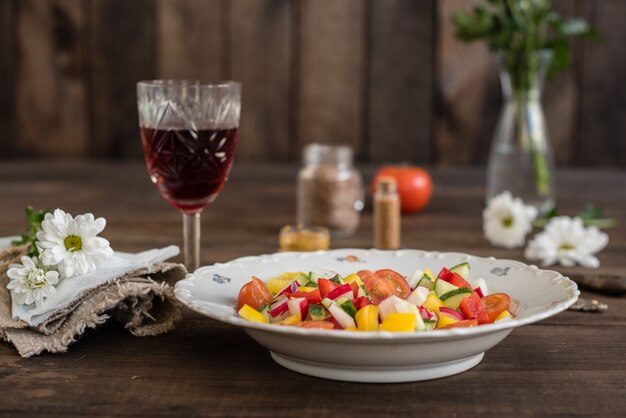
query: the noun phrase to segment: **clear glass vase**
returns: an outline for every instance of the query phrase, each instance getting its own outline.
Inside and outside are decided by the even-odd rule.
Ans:
[[[488,163],[487,180],[487,201],[497,194],[509,190],[513,196],[521,198],[526,204],[534,206],[543,214],[554,207],[554,163],[541,102],[543,83],[552,58],[551,51],[540,51],[526,56],[511,56],[504,53],[495,54],[500,67],[500,77],[503,96],[503,103],[494,134]]]

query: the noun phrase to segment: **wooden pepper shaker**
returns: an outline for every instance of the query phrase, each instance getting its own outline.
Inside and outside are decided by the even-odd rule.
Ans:
[[[374,244],[375,248],[387,250],[398,249],[400,246],[400,221],[401,217],[399,196],[397,193],[397,185],[394,177],[381,177],[374,195]]]

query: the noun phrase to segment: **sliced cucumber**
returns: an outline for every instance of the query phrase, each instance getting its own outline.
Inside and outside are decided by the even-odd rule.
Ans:
[[[438,320],[424,319],[423,318],[423,322],[425,326],[428,331],[432,330],[436,327],[437,321]]]
[[[327,317],[322,306],[316,304],[312,304],[310,305],[309,306],[309,313],[311,317],[312,320],[323,320]]]
[[[269,313],[270,309],[270,305],[268,304],[264,304],[266,305],[261,306],[258,310],[268,321],[269,322],[271,318],[270,317]]]
[[[340,276],[337,274],[331,279],[329,279],[333,282],[340,285],[344,283]]]
[[[306,286],[308,282],[309,284],[311,281],[309,274],[308,274],[301,272],[300,271],[298,279],[296,280],[300,286]]]
[[[473,293],[471,289],[467,288],[457,288],[442,295],[440,298],[446,307],[453,309],[457,309],[460,304],[462,300],[469,296]]]
[[[348,314],[353,318],[356,316],[357,310],[352,301],[348,299],[345,300],[345,301],[339,304],[340,308]]]
[[[416,287],[422,286],[427,288],[430,290],[434,290],[435,286],[435,282],[426,274],[424,274]]]
[[[303,286],[308,287],[319,287],[317,283],[311,281],[309,282],[308,282]]]
[[[364,297],[370,302],[372,302],[371,296],[370,296],[368,291],[365,289],[364,285],[360,285],[359,288],[357,295],[357,297]]]
[[[435,285],[434,289],[437,296],[441,298],[442,296],[443,295],[452,291],[458,289],[458,287],[453,285],[452,284],[441,279],[437,279],[435,283]]]
[[[458,274],[466,280],[468,279],[469,275],[470,267],[469,263],[465,262],[460,264],[459,264],[451,268],[450,271]]]

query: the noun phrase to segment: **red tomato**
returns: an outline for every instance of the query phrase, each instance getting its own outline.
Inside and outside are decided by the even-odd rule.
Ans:
[[[318,279],[318,284],[320,295],[322,299],[326,297],[329,292],[335,289],[340,286],[336,283],[335,283],[328,279],[327,279],[322,278]]]
[[[470,327],[477,326],[479,322],[475,319],[465,319],[467,320],[462,320],[448,325],[442,328],[442,329],[449,328]]]
[[[377,171],[372,182],[372,194],[376,189],[380,178],[389,176],[394,178],[397,184],[397,188],[401,203],[401,209],[403,213],[410,213],[417,212],[426,207],[430,200],[433,187],[432,180],[428,172],[422,168],[409,166],[404,167],[400,166],[385,166]]]
[[[321,301],[321,295],[319,289],[309,292],[301,292],[301,291],[293,293],[288,293],[287,296],[293,298],[306,298],[310,304],[319,304]]]
[[[353,293],[353,297],[356,298],[357,298],[358,295],[359,285],[354,281],[350,283],[350,285],[352,289]]]
[[[370,278],[369,278],[364,282],[364,286],[371,298],[374,304],[378,304],[388,296],[395,295],[403,299],[407,297],[411,293],[411,289],[402,275],[390,269],[377,270]]]
[[[362,296],[354,299],[353,302],[357,311],[368,305],[372,304],[371,303],[366,297]]]
[[[464,318],[469,319],[476,319],[480,325],[481,324],[492,322],[489,317],[486,310],[481,301],[481,300],[475,292],[470,295],[462,300],[459,306],[459,311],[463,314]]]
[[[510,298],[507,294],[503,293],[496,293],[485,296],[481,300],[481,302],[484,307],[489,318],[490,322],[494,322],[497,317],[504,311],[509,309],[510,303]]]
[[[266,284],[256,277],[253,277],[253,279],[241,288],[238,297],[237,309],[240,309],[244,304],[248,304],[251,307],[258,310],[262,306],[269,303],[274,299]]]
[[[293,325],[297,327],[308,328],[329,329],[333,329],[334,327],[333,323],[323,320],[309,320],[305,321],[301,321]]]
[[[375,273],[371,270],[361,270],[356,273],[358,275],[362,282],[364,282]]]

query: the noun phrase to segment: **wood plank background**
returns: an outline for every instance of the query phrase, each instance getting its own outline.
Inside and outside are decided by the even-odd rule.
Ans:
[[[480,0],[132,0],[1,0],[0,11],[0,160],[21,157],[90,157],[111,159],[140,158],[142,153],[138,136],[135,91],[136,80],[155,78],[237,79],[244,84],[241,136],[238,158],[243,161],[298,161],[302,146],[311,141],[353,144],[360,162],[410,162],[445,165],[484,164],[500,104],[500,93],[495,65],[485,45],[465,45],[455,40],[450,16],[453,11],[470,8]],[[554,7],[565,16],[584,16],[601,32],[603,43],[575,42],[573,67],[550,83],[543,98],[551,139],[559,165],[626,166],[626,89],[623,80],[626,64],[623,46],[626,41],[626,3],[622,0],[553,0]]]

